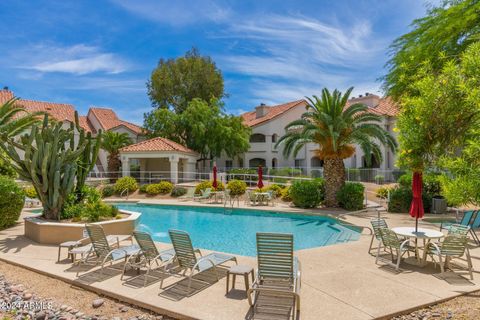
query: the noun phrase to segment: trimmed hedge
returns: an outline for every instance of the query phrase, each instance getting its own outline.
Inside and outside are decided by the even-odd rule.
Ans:
[[[155,184],[151,184],[146,187],[146,193],[150,195],[167,194],[172,192],[173,188],[173,184],[167,181],[162,181],[160,182]]]
[[[187,189],[183,187],[176,186],[172,189],[171,194],[171,196],[174,197],[179,197],[185,195],[187,193]]]
[[[314,180],[305,180],[301,181],[295,181],[292,185],[290,189],[290,194],[293,202],[295,206],[303,208],[313,208],[319,205],[323,199],[320,188],[320,183]]]
[[[33,186],[27,186],[23,188],[23,192],[24,191],[26,197],[33,198],[38,198],[37,192]]]
[[[239,180],[230,180],[227,185],[227,189],[231,190],[230,191],[230,195],[233,196],[239,196],[245,194],[247,188],[247,184],[243,181]]]
[[[112,196],[115,192],[115,189],[113,185],[106,185],[101,189],[101,193],[103,198]]]
[[[292,200],[291,194],[290,191],[290,186],[286,186],[281,192],[281,200],[287,202],[291,202]]]
[[[350,211],[359,210],[363,209],[364,205],[364,192],[365,188],[363,184],[356,182],[346,182],[337,193],[337,199],[341,207],[345,209]]]
[[[136,180],[132,177],[128,176],[121,178],[117,180],[114,186],[115,192],[115,193],[119,194],[125,190],[126,188],[129,192],[133,192],[137,190],[138,188],[138,184]]]
[[[25,200],[25,196],[23,190],[16,184],[14,180],[6,176],[0,176],[0,230],[7,228],[14,225],[20,216]]]
[[[271,184],[265,189],[269,191],[273,191],[274,196],[277,197],[281,196],[282,190],[286,187],[281,185],[275,184]]]

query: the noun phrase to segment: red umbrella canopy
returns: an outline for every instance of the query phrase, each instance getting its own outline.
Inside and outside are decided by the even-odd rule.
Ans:
[[[215,188],[216,189],[218,185],[217,178],[217,169],[216,165],[214,165],[213,170],[213,180],[212,184],[213,188]]]
[[[262,180],[263,178],[263,173],[262,166],[259,166],[258,169],[258,181],[257,185],[259,189],[263,188],[264,185]]]
[[[424,211],[422,197],[422,173],[420,172],[414,172],[413,176],[412,185],[412,189],[413,197],[410,209],[410,215],[415,218],[418,219],[423,217],[424,215]]]

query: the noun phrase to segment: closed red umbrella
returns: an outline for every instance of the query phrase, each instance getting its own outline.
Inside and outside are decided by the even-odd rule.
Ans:
[[[215,188],[216,189],[218,185],[217,180],[217,169],[216,164],[214,164],[213,171],[213,180],[212,184],[213,188]]]
[[[258,181],[257,185],[259,189],[263,188],[264,185],[262,180],[263,178],[263,172],[261,164],[258,168]]]
[[[415,233],[418,231],[418,220],[424,216],[424,211],[422,197],[422,172],[414,172],[413,176],[412,185],[412,189],[413,197],[410,209],[410,215],[416,219]]]

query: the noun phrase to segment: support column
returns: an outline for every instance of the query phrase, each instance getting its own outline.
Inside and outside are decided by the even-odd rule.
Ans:
[[[190,181],[194,181],[195,180],[196,172],[196,160],[194,159],[189,159],[186,164],[186,168],[185,169],[186,172],[184,177]]]
[[[170,175],[171,181],[173,184],[177,184],[178,182],[178,164],[179,160],[177,156],[173,155],[169,157],[170,167]]]
[[[129,176],[130,174],[130,161],[129,157],[124,155],[121,160],[122,164],[122,176]]]

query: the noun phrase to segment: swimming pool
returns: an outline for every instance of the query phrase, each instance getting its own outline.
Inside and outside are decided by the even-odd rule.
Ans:
[[[168,230],[173,229],[185,230],[190,234],[194,247],[247,256],[256,256],[256,243],[255,236],[256,232],[271,232],[290,233],[294,234],[295,250],[318,247],[360,239],[360,230],[356,227],[339,224],[335,219],[323,216],[314,216],[295,214],[290,214],[259,210],[231,209],[225,211],[223,207],[204,207],[121,203],[115,205],[120,209],[141,212],[141,216],[137,226],[138,230],[149,232],[155,241],[169,243]]]

